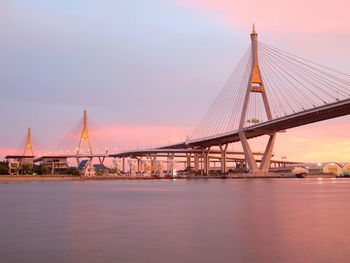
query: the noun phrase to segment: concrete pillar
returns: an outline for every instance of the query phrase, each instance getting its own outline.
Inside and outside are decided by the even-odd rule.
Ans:
[[[204,157],[204,173],[207,175],[209,175],[210,171],[210,160],[209,155],[210,151],[210,147],[206,148],[208,149],[205,149],[203,153]]]
[[[169,173],[170,169],[170,154],[168,154],[167,157],[167,170]]]
[[[125,157],[122,157],[122,172],[125,173]]]
[[[137,158],[137,172],[139,173],[141,169],[141,158]]]
[[[151,156],[151,172],[153,172],[157,169],[155,167],[156,165],[156,161],[155,163],[156,159],[156,155],[152,155],[154,156]]]
[[[186,153],[187,160],[186,164],[186,168],[191,166],[191,153],[187,154]]]
[[[244,151],[245,155],[246,162],[248,162],[249,170],[250,173],[259,173],[259,168],[254,157],[250,147],[248,143],[243,130],[240,130],[239,133],[240,140]]]
[[[266,147],[266,149],[261,162],[260,167],[261,172],[265,173],[269,172],[270,164],[271,164],[272,152],[274,144],[276,137],[276,133],[273,133],[270,137],[268,143]]]
[[[227,152],[228,144],[224,145],[226,146],[219,145],[221,153],[221,174],[225,174],[226,173],[227,157]]]
[[[203,163],[204,153],[202,152],[200,160],[201,168],[201,176],[205,175],[204,174]]]
[[[194,154],[194,171],[197,171],[195,172],[199,171],[199,158],[198,154]]]
[[[245,155],[246,162],[248,163],[249,168],[249,172],[257,175],[263,172],[268,171],[270,164],[272,152],[273,145],[275,140],[275,134],[271,136],[264,155],[259,168],[248,143],[245,135],[244,130],[250,98],[251,92],[259,92],[262,97],[268,121],[273,119],[265,88],[260,70],[258,56],[258,35],[255,30],[255,28],[253,25],[253,30],[251,36],[251,68],[242,111],[241,116],[239,127],[239,135],[240,139]],[[254,89],[254,87],[259,87],[259,90]]]
[[[203,170],[204,174],[207,174],[207,155],[204,149],[203,154]]]

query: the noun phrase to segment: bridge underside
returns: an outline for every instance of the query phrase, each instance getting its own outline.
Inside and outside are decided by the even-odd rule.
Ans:
[[[272,148],[270,144],[271,138],[274,139],[276,136],[276,132],[281,132],[291,128],[293,128],[309,124],[343,116],[350,114],[350,99],[344,100],[306,110],[302,112],[296,113],[255,125],[243,129],[244,136],[242,145],[245,146],[249,145],[246,140],[265,135],[271,136],[265,153],[265,159],[270,157]],[[211,147],[217,146],[221,149],[226,144],[242,141],[242,134],[237,130],[232,132],[217,135],[190,141],[183,143],[166,146],[159,149],[201,149],[206,152]],[[269,164],[267,166],[263,161],[258,169],[263,170],[267,173]],[[222,158],[225,159],[225,151],[222,151]],[[246,160],[253,158],[246,155]],[[250,171],[252,167],[250,163]],[[254,167],[256,171],[258,167]],[[245,152],[251,151],[249,149]]]
[[[187,167],[192,167],[195,172],[201,172],[201,174],[209,174],[210,170],[216,169],[215,163],[221,163],[221,173],[224,174],[228,171],[227,163],[233,163],[236,171],[237,169],[241,172],[246,172],[245,164],[246,160],[244,157],[244,152],[230,151],[225,151],[223,155],[221,150],[207,150],[207,151],[199,149],[159,149],[137,150],[113,154],[110,154],[109,157],[118,158],[122,158],[122,171],[125,171],[125,159],[129,158],[137,160],[137,170],[140,171],[141,164],[142,160],[150,160],[152,163],[156,160],[164,160],[165,157],[167,161],[177,158],[177,163],[183,163]],[[300,162],[292,162],[280,160],[271,160],[272,165],[276,168],[279,167],[284,167],[287,165],[300,164]],[[253,153],[254,156],[260,156],[262,157],[256,160],[259,164],[263,162],[263,153]],[[214,168],[209,166],[214,163]]]

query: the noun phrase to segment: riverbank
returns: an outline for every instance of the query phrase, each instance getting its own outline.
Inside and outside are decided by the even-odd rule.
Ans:
[[[39,182],[62,181],[83,181],[106,180],[152,180],[175,179],[222,179],[226,177],[219,176],[221,177],[215,176],[198,176],[186,177],[166,178],[162,178],[146,176],[99,176],[91,177],[69,176],[0,176],[0,183],[3,182]]]
[[[105,176],[85,177],[66,175],[56,176],[58,175],[52,176],[42,176],[22,175],[18,176],[0,175],[0,182],[39,182],[62,181],[81,181],[104,180],[154,180],[185,179],[191,180],[206,179],[241,179],[248,178],[246,179],[257,178],[295,178],[295,176],[282,176],[279,174],[275,174],[268,176],[250,177],[252,176],[241,174],[231,174],[233,175],[219,176],[178,176],[174,178],[164,177],[163,178],[146,176]]]
[[[43,181],[41,182],[48,181],[79,181],[81,180],[79,176],[29,176],[23,175],[25,176],[12,176],[0,175],[0,182],[28,182],[39,181],[37,182]]]

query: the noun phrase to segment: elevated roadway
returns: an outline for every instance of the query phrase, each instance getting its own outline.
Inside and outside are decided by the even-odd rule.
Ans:
[[[244,132],[247,139],[249,139],[265,135],[269,135],[274,132],[281,132],[291,128],[297,127],[326,120],[343,116],[350,114],[350,99],[346,99],[329,104],[327,104],[300,112],[285,116],[244,128]],[[240,141],[238,130],[216,135],[188,141],[182,143],[165,146],[159,149],[186,148],[190,148],[194,149],[222,145],[229,143]]]

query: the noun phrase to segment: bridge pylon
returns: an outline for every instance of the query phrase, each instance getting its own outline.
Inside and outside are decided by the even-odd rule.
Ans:
[[[76,153],[77,156],[80,154],[81,146],[83,141],[87,141],[88,143],[89,148],[89,152],[91,155],[93,154],[92,149],[91,143],[88,131],[88,125],[87,114],[87,110],[85,107],[84,112],[84,118],[82,134],[81,134],[78,146],[76,149],[77,150]],[[77,157],[77,160],[78,166],[79,164],[79,157]]]
[[[30,151],[32,156],[34,155],[34,153],[31,141],[31,127],[29,124],[27,138],[25,147],[24,152],[23,156],[24,155],[26,155],[26,152],[29,151]]]
[[[263,157],[261,161],[260,166],[258,166],[255,158],[246,137],[244,130],[244,126],[247,116],[247,112],[250,100],[251,93],[257,93],[261,94],[263,101],[264,106],[268,121],[273,119],[270,107],[259,64],[258,53],[258,35],[255,30],[255,26],[253,23],[253,29],[251,35],[251,69],[250,73],[244,101],[242,113],[239,126],[239,135],[242,146],[244,151],[245,157],[249,167],[249,172],[256,175],[262,175],[268,173],[270,166],[273,148],[276,136],[276,131],[269,134],[270,137],[267,144]]]

